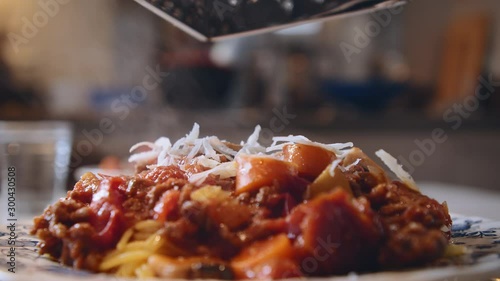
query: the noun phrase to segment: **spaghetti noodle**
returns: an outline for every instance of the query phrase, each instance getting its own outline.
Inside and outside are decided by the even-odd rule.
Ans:
[[[161,229],[161,224],[153,220],[146,220],[137,223],[135,226],[125,231],[116,246],[116,249],[106,254],[102,262],[99,267],[99,270],[104,272],[115,271],[117,276],[121,276],[130,277],[134,276],[143,277],[154,277],[152,270],[147,264],[147,259],[159,251],[163,243],[161,236],[156,233]]]

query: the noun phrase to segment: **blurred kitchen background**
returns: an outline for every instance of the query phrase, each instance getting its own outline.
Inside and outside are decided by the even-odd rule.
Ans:
[[[257,123],[265,129],[262,141],[268,144],[272,135],[302,134],[319,141],[334,142],[352,141],[371,155],[377,148],[384,148],[403,162],[418,181],[435,181],[500,190],[496,177],[500,153],[500,0],[413,0],[397,13],[382,12],[303,26],[283,31],[214,43],[200,43],[132,1],[116,0],[24,0],[20,1],[0,0],[0,120],[68,120],[72,122],[74,135],[71,169],[98,163],[108,154],[126,159],[130,145],[142,140],[154,140],[163,134],[175,139],[187,133],[195,121],[201,125],[202,135],[216,134],[230,141],[240,141],[250,134]]]

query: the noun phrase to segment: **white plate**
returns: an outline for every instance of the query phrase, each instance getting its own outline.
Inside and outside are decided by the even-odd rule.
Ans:
[[[446,261],[447,265],[393,272],[383,272],[359,275],[353,274],[327,278],[306,278],[307,281],[319,280],[324,281],[366,281],[370,280],[379,281],[403,280],[407,281],[420,280],[435,281],[454,280],[458,281],[473,280],[487,280],[491,278],[500,277],[500,221],[493,221],[476,217],[453,215],[452,241],[456,244],[461,244],[468,247],[471,253],[463,257],[458,261]],[[91,281],[130,280],[102,274],[94,274],[65,267],[46,258],[38,256],[36,245],[39,241],[28,234],[29,226],[20,226],[16,229],[17,241],[16,239],[15,273],[8,272],[8,255],[10,248],[8,244],[9,233],[4,225],[0,234],[0,280],[4,281],[13,280],[18,281],[22,280]]]

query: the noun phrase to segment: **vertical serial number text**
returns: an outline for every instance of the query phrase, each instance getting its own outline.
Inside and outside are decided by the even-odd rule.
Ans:
[[[17,222],[16,213],[16,168],[12,166],[7,168],[7,190],[6,194],[7,198],[7,227],[9,235],[8,241],[9,249],[7,253],[7,257],[8,271],[14,273],[16,272],[16,248],[15,248],[17,236],[16,233],[16,220]]]

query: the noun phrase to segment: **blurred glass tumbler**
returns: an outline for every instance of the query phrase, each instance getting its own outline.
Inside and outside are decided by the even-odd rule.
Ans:
[[[65,194],[65,188],[69,165],[72,143],[72,128],[69,123],[56,121],[40,121],[38,122],[0,122],[0,177],[1,181],[0,204],[2,220],[0,223],[5,223],[7,218],[25,219],[40,213],[50,204]],[[12,188],[12,177],[15,173],[15,200],[9,192],[9,181]],[[15,213],[10,212],[9,201],[15,201]]]

